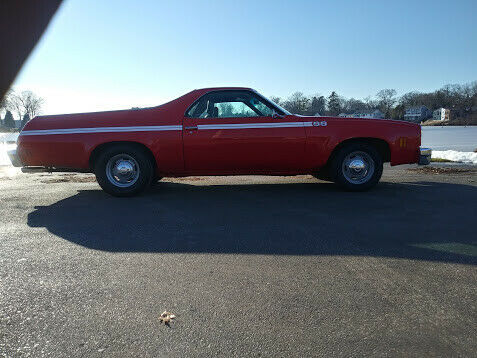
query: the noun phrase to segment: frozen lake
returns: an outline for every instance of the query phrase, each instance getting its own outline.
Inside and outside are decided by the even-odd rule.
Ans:
[[[422,146],[425,146],[437,151],[444,151],[451,150],[465,152],[473,152],[477,147],[477,126],[471,126],[467,127],[459,126],[436,126],[432,127],[422,127]],[[0,165],[6,165],[11,164],[6,153],[7,150],[15,147],[15,143],[19,133],[0,133]]]
[[[430,147],[431,149],[440,151],[447,150],[451,150],[467,152],[473,152],[477,147],[477,126],[470,126],[466,127],[462,126],[422,126],[422,146]]]

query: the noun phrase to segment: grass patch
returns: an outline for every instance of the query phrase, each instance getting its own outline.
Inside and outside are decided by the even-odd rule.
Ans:
[[[433,162],[444,163],[451,162],[455,162],[453,161],[448,159],[438,158],[431,158],[430,161]]]
[[[41,180],[42,183],[56,183],[65,182],[82,183],[86,183],[95,182],[96,180],[94,176],[90,174],[63,174],[61,175],[57,175],[52,178],[48,178],[44,179]],[[49,176],[51,175],[47,175],[45,176]]]
[[[415,247],[427,249],[444,252],[448,253],[457,254],[476,257],[477,255],[477,246],[472,244],[466,244],[460,243],[450,242],[448,243],[427,243],[417,244],[411,245]]]
[[[407,169],[408,171],[429,174],[453,174],[470,173],[477,172],[477,169],[469,168],[451,168],[441,167],[425,166],[421,166],[423,167],[411,168]]]

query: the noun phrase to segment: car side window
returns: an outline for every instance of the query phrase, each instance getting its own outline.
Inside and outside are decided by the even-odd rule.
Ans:
[[[255,98],[253,104],[264,116],[272,116],[272,115],[275,111],[274,109],[270,107],[262,101],[257,98]]]
[[[187,117],[196,118],[232,118],[251,117],[272,116],[274,109],[263,100],[250,91],[231,91],[214,91],[203,96],[190,108],[186,114]]]
[[[223,102],[215,104],[218,109],[217,118],[228,118],[251,117],[258,117],[259,115],[243,102]]]

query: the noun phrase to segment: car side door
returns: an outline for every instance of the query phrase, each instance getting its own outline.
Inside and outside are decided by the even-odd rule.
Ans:
[[[183,122],[183,134],[185,169],[189,174],[208,174],[212,175],[223,174],[286,173],[299,171],[306,166],[305,151],[306,134],[304,124],[298,117],[279,112],[280,110],[252,91],[225,90],[210,92],[198,99],[186,113]]]

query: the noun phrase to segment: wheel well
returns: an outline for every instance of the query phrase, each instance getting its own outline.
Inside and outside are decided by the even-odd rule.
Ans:
[[[391,158],[391,154],[389,144],[385,140],[376,138],[358,137],[360,138],[354,138],[348,139],[340,143],[335,147],[328,160],[329,163],[339,150],[343,147],[351,143],[355,143],[357,142],[362,143],[366,143],[375,147],[380,154],[384,162],[390,162]]]
[[[115,141],[113,142],[109,142],[98,145],[91,153],[89,160],[89,166],[92,171],[94,171],[95,162],[101,152],[107,148],[115,145],[122,144],[130,145],[139,148],[145,152],[151,161],[155,169],[157,168],[157,164],[154,156],[150,149],[145,145],[141,143],[128,141]]]

